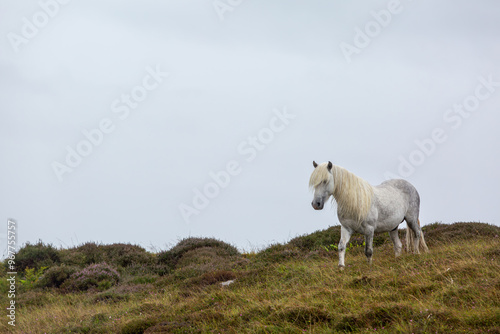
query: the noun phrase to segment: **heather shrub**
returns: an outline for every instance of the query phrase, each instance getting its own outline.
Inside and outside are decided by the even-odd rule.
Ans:
[[[173,275],[177,279],[183,280],[189,278],[196,277],[211,272],[223,270],[231,270],[238,265],[237,259],[233,256],[227,256],[227,253],[223,250],[218,248],[204,247],[200,247],[189,251],[184,254],[181,259],[177,262],[176,269]]]
[[[157,275],[164,276],[169,274],[172,272],[172,268],[170,266],[166,265],[158,264],[152,268],[154,273],[159,274]]]
[[[61,251],[61,259],[63,263],[71,265],[84,266],[95,263],[99,263],[105,261],[103,254],[98,245],[94,242],[87,242],[79,246]]]
[[[68,266],[63,264],[61,265],[55,266],[48,269],[38,281],[37,283],[37,287],[58,288],[78,270],[78,268],[74,266]]]
[[[266,262],[279,262],[284,261],[301,256],[301,252],[299,248],[289,245],[277,244],[273,244],[256,254],[255,259],[262,260]]]
[[[120,274],[116,270],[116,269],[104,262],[105,263],[93,264],[88,266],[82,270],[78,271],[71,275],[71,277],[62,284],[62,287],[68,290],[87,290],[92,289],[105,290],[118,283],[120,279]]]
[[[126,267],[134,265],[148,264],[152,264],[154,260],[154,256],[146,251],[145,249],[139,246],[130,244],[113,244],[101,246],[107,258],[107,261],[121,267]]]
[[[211,267],[219,267],[215,269],[222,269],[228,266],[230,266],[235,262],[235,258],[233,256],[229,256],[225,251],[217,248],[205,247],[200,247],[187,252],[181,257],[177,263],[177,269],[190,266],[195,267],[202,269],[208,266]]]
[[[452,224],[444,224],[436,222],[422,227],[426,240],[432,244],[445,242],[449,242],[455,240],[463,240],[485,238],[494,238],[500,236],[500,227],[485,223],[472,223],[460,222]]]
[[[303,251],[310,251],[314,250],[319,249],[323,246],[328,246],[332,244],[338,244],[340,237],[340,226],[334,226],[324,230],[319,230],[307,235],[299,236],[292,239],[288,242],[288,246],[295,247]]]
[[[158,263],[166,265],[173,270],[179,261],[184,255],[186,253],[199,248],[212,248],[216,250],[218,256],[225,257],[238,256],[240,254],[236,247],[222,241],[212,238],[187,238],[182,240],[170,250],[162,252],[158,255]]]
[[[154,261],[154,256],[141,247],[136,245],[119,243],[108,245],[99,245],[93,242],[88,242],[77,247],[63,251],[61,256],[64,263],[75,265],[83,266],[95,263],[105,262],[120,267],[139,266],[152,264]]]
[[[59,251],[50,244],[45,244],[41,241],[37,242],[39,243],[34,244],[26,243],[17,253],[15,259],[15,265],[16,271],[20,272],[24,272],[26,268],[31,268],[37,270],[43,267],[50,267],[55,264],[60,262]],[[7,267],[7,261],[8,260],[4,261],[4,266]]]

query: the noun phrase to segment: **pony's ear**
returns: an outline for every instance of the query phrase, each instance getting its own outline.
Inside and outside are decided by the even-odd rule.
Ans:
[[[313,163],[314,168],[316,168],[318,165],[314,160]]]
[[[333,166],[331,162],[329,160],[327,167],[328,171],[331,171],[332,167]]]

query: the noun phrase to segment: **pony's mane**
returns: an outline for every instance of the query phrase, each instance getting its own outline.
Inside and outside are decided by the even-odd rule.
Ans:
[[[309,183],[310,188],[313,189],[323,182],[329,182],[332,175],[334,184],[333,196],[337,204],[338,214],[343,217],[353,219],[359,222],[363,221],[367,216],[371,207],[373,194],[373,187],[366,181],[343,168],[332,164],[331,175],[328,169],[328,163],[322,163],[316,167],[311,175]]]

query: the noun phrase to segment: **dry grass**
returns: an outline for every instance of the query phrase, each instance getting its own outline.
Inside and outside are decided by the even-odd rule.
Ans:
[[[375,248],[373,266],[368,267],[361,247],[353,247],[346,255],[346,271],[340,272],[337,268],[337,252],[323,249],[296,250],[293,245],[274,246],[273,253],[268,250],[246,259],[231,254],[232,268],[228,270],[226,262],[222,267],[214,264],[211,272],[207,266],[213,261],[206,248],[199,255],[206,259],[200,262],[190,257],[176,261],[178,267],[171,274],[163,276],[149,274],[145,278],[124,274],[123,287],[118,286],[104,292],[62,293],[56,289],[28,291],[18,298],[17,325],[13,329],[3,320],[0,324],[0,332],[21,333],[330,333],[340,332],[371,333],[375,332],[390,333],[500,333],[500,238],[490,234],[436,241],[429,232],[426,236],[432,252],[418,256],[405,253],[396,260],[391,244],[385,243]],[[204,269],[186,276],[185,267],[193,267],[196,263]],[[219,283],[227,279],[235,279],[235,283],[223,288]],[[287,256],[273,257],[280,252],[286,252]]]

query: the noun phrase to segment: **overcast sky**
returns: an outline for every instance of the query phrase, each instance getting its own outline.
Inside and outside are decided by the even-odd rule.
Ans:
[[[48,0],[19,2],[0,0],[0,219],[0,241],[5,249],[8,217],[18,220],[18,243],[42,241],[67,248],[89,241],[134,243],[150,249],[165,249],[187,236],[217,237],[248,251],[338,224],[335,209],[313,211],[308,184],[313,162],[333,161],[375,185],[390,177],[404,177],[416,186],[421,196],[421,223],[477,221],[500,225],[500,165],[500,39],[499,1],[368,1],[352,3],[344,1],[252,0],[156,1]]]

